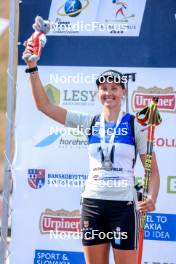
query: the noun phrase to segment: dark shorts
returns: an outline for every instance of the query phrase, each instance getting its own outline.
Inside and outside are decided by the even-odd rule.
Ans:
[[[84,198],[82,202],[81,218],[81,222],[82,240],[83,246],[88,246],[100,244],[105,243],[111,243],[113,248],[126,250],[130,250],[137,249],[138,239],[139,215],[133,202],[123,201],[118,201],[104,200]]]

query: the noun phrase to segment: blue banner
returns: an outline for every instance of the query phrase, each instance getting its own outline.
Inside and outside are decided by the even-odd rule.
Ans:
[[[170,241],[176,241],[176,215],[172,214],[165,214],[151,213],[146,215],[148,216],[147,217],[145,227],[145,239],[148,240]]]
[[[35,255],[34,264],[85,264],[84,256],[82,252],[73,252],[63,251],[45,250],[35,250]]]

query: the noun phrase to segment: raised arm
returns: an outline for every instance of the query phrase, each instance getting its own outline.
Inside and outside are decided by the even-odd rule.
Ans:
[[[33,95],[36,105],[38,109],[49,117],[62,124],[65,124],[66,117],[67,111],[65,108],[58,106],[56,106],[50,102],[46,93],[44,89],[40,79],[39,74],[36,70],[35,72],[29,74],[29,78],[32,90]],[[36,62],[32,61],[34,62],[25,61],[28,67],[28,68],[32,68],[36,66]]]

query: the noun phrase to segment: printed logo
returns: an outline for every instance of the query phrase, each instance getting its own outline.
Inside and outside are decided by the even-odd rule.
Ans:
[[[58,16],[64,17],[63,16],[75,17],[79,15],[83,10],[87,9],[88,5],[89,5],[89,1],[87,0],[82,1],[78,0],[67,0],[64,4],[59,7],[57,12]]]
[[[65,105],[94,105],[95,103],[95,102],[97,91],[93,90],[64,90],[63,93],[62,104]]]
[[[59,7],[58,5],[58,1],[56,0],[52,0],[49,16],[49,20],[53,22],[51,24],[51,29],[49,34],[53,35],[66,33],[67,34],[74,34],[79,32],[82,28],[82,23],[79,23],[79,16],[80,14],[85,15],[87,13],[89,6],[89,0],[67,0],[64,4],[64,0],[61,2],[63,2]]]
[[[49,99],[53,104],[58,105],[60,104],[60,90],[55,87],[51,84],[46,84],[48,85],[44,86],[44,89]]]
[[[48,250],[36,249],[35,252],[34,264],[73,264],[77,263],[81,264],[85,264],[85,261],[83,252],[78,252],[62,251]]]
[[[61,104],[64,105],[94,105],[95,101],[97,100],[96,96],[97,94],[97,90],[80,90],[64,89],[63,88],[62,93],[59,88],[57,88],[51,84],[47,84],[44,88],[48,96],[49,100],[53,103],[57,105]],[[52,76],[51,80],[50,81],[54,83],[55,81],[56,83],[58,82],[58,78]]]
[[[43,169],[28,169],[28,183],[31,188],[36,189],[40,189],[44,186],[45,182],[45,170]]]
[[[79,139],[81,138],[73,139],[75,138],[71,139],[68,139],[61,137],[59,141],[59,148],[65,148],[69,147],[68,148],[72,147],[73,149],[73,147],[76,148],[87,148],[88,143],[86,139]]]
[[[58,132],[57,134],[55,133],[52,134],[47,136],[36,144],[35,147],[46,147],[54,143],[61,135],[62,134]]]
[[[52,0],[51,6],[48,19],[52,21],[50,35],[62,34],[63,35],[73,35],[93,36],[91,35],[100,36],[109,36],[113,34],[115,35],[132,36],[139,36],[141,26],[146,2],[146,0],[141,0],[139,4],[137,0],[130,1],[126,0],[127,1],[114,0],[102,1],[96,0],[92,1],[86,0],[68,0],[59,5],[57,0]]]
[[[137,1],[128,1],[112,0],[111,7],[107,8],[109,12],[106,11],[106,15],[107,17],[105,20],[106,26],[107,24],[110,29],[111,27],[110,33],[116,35],[131,36],[139,36],[141,25],[142,23],[146,0],[140,1],[140,5]],[[112,11],[110,10],[113,9]],[[105,15],[105,10],[104,13]]]
[[[127,205],[133,205],[133,203],[134,202],[131,201],[127,202]]]
[[[88,228],[89,226],[89,221],[88,220],[86,221],[87,220],[83,221],[83,226],[84,228]]]
[[[154,140],[154,145],[158,147],[165,147],[172,148],[176,148],[176,138],[167,138],[159,137],[155,139]]]
[[[79,233],[80,231],[80,212],[81,211],[77,210],[70,211],[62,209],[55,211],[54,211],[50,209],[46,209],[45,212],[42,213],[40,219],[40,230],[41,234],[48,234],[52,232],[52,231],[56,232],[73,233]]]
[[[166,88],[164,89],[156,87],[150,88],[137,87],[139,88],[137,90],[133,92],[132,99],[132,108],[135,113],[144,107],[149,105],[153,97],[156,96],[159,98],[158,105],[159,110],[165,112],[169,112],[174,113],[176,110],[176,93],[172,87]]]
[[[46,181],[47,186],[52,187],[77,187],[75,188],[83,187],[88,178],[88,175],[84,174],[66,174],[54,172],[50,172],[46,173],[47,172],[43,169],[28,169],[27,173],[28,175],[28,183],[31,188],[36,189],[42,188]]]
[[[60,186],[61,187],[77,187],[81,186],[81,187],[85,185],[85,181],[87,180],[88,176],[89,175],[83,174],[71,174],[53,173],[48,173],[47,176],[47,183],[51,188],[52,186],[56,187]]]
[[[145,227],[145,239],[148,240],[170,241],[176,241],[176,227],[175,223],[176,219],[176,215],[172,214],[165,214],[151,213],[147,213],[147,215]]]
[[[176,194],[176,176],[168,176],[167,179],[167,192],[172,194]]]
[[[120,227],[116,227],[116,233],[115,240],[115,244],[120,245],[121,244],[121,240],[119,235],[121,230],[121,228]]]
[[[128,22],[130,18],[134,18],[135,16],[135,14],[128,15],[128,6],[126,2],[117,0],[112,0],[112,3],[116,5],[115,10],[115,17],[118,19],[115,21],[120,22]]]

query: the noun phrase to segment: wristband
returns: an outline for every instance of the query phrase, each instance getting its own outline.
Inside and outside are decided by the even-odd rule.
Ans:
[[[26,73],[30,73],[37,72],[38,71],[38,67],[36,66],[37,67],[30,68],[26,68],[25,71]]]

